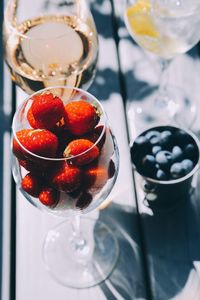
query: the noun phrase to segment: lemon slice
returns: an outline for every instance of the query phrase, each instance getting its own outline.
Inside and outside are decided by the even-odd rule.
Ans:
[[[144,35],[149,37],[156,38],[159,36],[159,32],[157,31],[151,16],[150,17],[151,5],[150,0],[138,0],[135,4],[127,8],[127,17],[131,30],[137,35]]]
[[[138,0],[138,1],[127,9],[127,15],[131,17],[134,14],[136,14],[144,12],[150,12],[151,8],[151,4],[149,0]]]

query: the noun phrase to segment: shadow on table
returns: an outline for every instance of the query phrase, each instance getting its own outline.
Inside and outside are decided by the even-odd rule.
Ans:
[[[97,71],[94,81],[88,91],[96,96],[98,95],[98,99],[101,101],[106,101],[110,98],[111,94],[116,93],[120,93],[119,86],[120,85],[116,84],[118,81],[118,73],[114,70],[110,68],[105,68],[105,69]]]
[[[153,285],[153,292],[157,300],[177,299],[200,300],[200,278],[193,266],[193,261],[200,261],[200,232],[199,215],[198,190],[196,193],[190,198],[185,199],[170,209],[169,210],[161,211],[155,209],[152,216],[143,213],[142,215],[145,234],[146,244],[148,247],[150,274]],[[191,291],[199,296],[185,297]],[[191,280],[191,273],[193,273],[193,280]]]
[[[148,260],[151,288],[154,299],[159,300],[200,300],[200,277],[193,264],[194,261],[200,261],[200,212],[197,194],[190,199],[187,199],[170,210],[162,211],[155,211],[152,215],[144,213],[141,214],[146,248],[146,253]],[[136,212],[130,212],[125,208],[116,204],[113,204],[101,213],[100,218],[113,229],[118,238],[120,246],[120,257],[117,265],[111,276],[100,286],[108,300],[116,300],[123,299],[127,300],[140,299],[150,299],[146,294],[144,275],[142,267],[142,261],[140,245],[140,238],[138,235],[138,225]]]
[[[143,273],[140,249],[140,238],[138,234],[138,227],[136,214],[134,213],[132,208],[121,206],[114,203],[107,208],[101,211],[99,219],[105,223],[111,228],[118,240],[120,249],[120,253],[118,261],[116,266],[109,278],[104,282],[100,286],[106,297],[106,299],[113,300],[124,299],[128,300],[137,299],[147,299],[145,282],[144,281],[144,275]]]
[[[89,89],[89,92],[96,96],[98,95],[98,99],[101,101],[107,101],[113,93],[122,94],[125,101],[134,102],[138,101],[142,101],[146,91],[148,92],[149,87],[152,92],[159,87],[156,85],[150,85],[148,82],[137,79],[133,70],[129,70],[124,73],[121,80],[125,79],[124,83],[119,84],[115,84],[120,80],[119,74],[117,71],[110,68],[106,68],[102,70],[98,70],[95,76],[94,81]],[[142,94],[141,91],[145,91]]]

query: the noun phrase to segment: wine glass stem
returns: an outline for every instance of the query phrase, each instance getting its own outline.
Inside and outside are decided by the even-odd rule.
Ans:
[[[84,265],[86,265],[90,256],[90,248],[86,240],[83,236],[81,230],[81,217],[78,215],[72,218],[72,234],[71,241],[72,249],[74,254],[75,260]]]
[[[168,75],[168,68],[170,61],[170,60],[165,59],[161,59],[161,77],[159,86],[158,90],[158,94],[156,98],[156,106],[159,108],[163,108],[167,106],[169,101],[169,98],[167,93]]]
[[[79,216],[75,216],[72,221],[73,238],[74,246],[75,246],[75,250],[79,251],[80,249],[81,251],[84,246],[86,242],[84,238],[82,237],[80,225],[80,216],[78,215]]]

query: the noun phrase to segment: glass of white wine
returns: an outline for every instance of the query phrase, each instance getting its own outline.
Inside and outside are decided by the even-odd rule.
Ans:
[[[196,116],[196,106],[190,94],[189,97],[183,89],[169,84],[166,75],[168,68],[169,62],[179,54],[185,53],[193,47],[200,40],[200,34],[197,29],[200,25],[200,2],[195,0],[126,0],[125,11],[125,22],[128,30],[132,37],[141,47],[158,56],[161,61],[162,74],[158,90],[150,86],[142,90],[135,96],[136,100],[141,100],[139,105],[134,106],[130,105],[129,114],[134,113],[136,118],[144,124],[148,125],[154,123],[154,126],[161,121],[171,121],[183,126],[187,127],[191,126]]]
[[[55,85],[65,85],[87,89],[92,82],[95,74],[98,56],[98,39],[95,24],[90,10],[85,0],[68,0],[64,1],[46,0],[35,0],[33,4],[26,0],[8,0],[4,16],[4,48],[5,60],[9,68],[11,74],[12,80],[28,94],[30,94],[43,88]]]

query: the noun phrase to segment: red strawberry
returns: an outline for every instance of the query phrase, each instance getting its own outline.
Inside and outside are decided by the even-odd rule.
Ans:
[[[78,139],[70,142],[66,148],[63,155],[65,156],[63,157],[68,157],[72,156],[71,162],[75,164],[81,166],[88,164],[94,160],[99,156],[99,150],[97,146],[92,142],[86,139]],[[73,157],[73,156],[78,156],[74,158]]]
[[[51,184],[54,188],[58,190],[67,192],[71,192],[77,189],[81,184],[82,174],[81,170],[77,167],[68,165],[65,163],[62,167],[53,173],[50,180]]]
[[[59,157],[63,157],[63,153],[66,147],[69,143],[70,142],[74,139],[69,132],[70,131],[64,130],[58,134],[57,135],[59,143],[58,149],[57,153],[58,152]]]
[[[29,129],[22,129],[16,133],[18,140],[18,142],[14,137],[13,142],[13,152],[17,158],[22,159],[22,161],[25,157],[29,157],[32,155],[25,151],[27,150],[37,155],[47,157],[55,157],[57,151],[58,145],[58,140],[56,136],[54,134],[47,130],[43,129],[35,129],[37,130]],[[24,149],[20,146],[22,145],[25,149]]]
[[[27,119],[29,123],[32,128],[37,129],[42,128],[42,124],[40,124],[40,122],[35,120],[35,119],[32,112],[32,107],[30,107],[27,113]]]
[[[54,169],[54,165],[57,163],[50,160],[46,160],[38,158],[36,158],[30,159],[26,158],[22,160],[19,160],[18,158],[19,165],[32,173],[37,174],[39,174],[40,177],[46,177],[46,174],[48,174],[50,168]]]
[[[108,169],[108,174],[109,178],[112,178],[114,175],[116,171],[115,165],[113,161],[114,160],[110,160],[109,166]]]
[[[36,175],[29,173],[22,179],[21,183],[22,189],[29,194],[34,197],[38,197],[39,194],[42,187],[42,185],[40,181]]]
[[[99,116],[96,108],[91,104],[83,100],[78,100],[80,101],[72,101],[65,105],[65,109],[66,115],[65,113],[66,123],[68,128],[71,133],[75,135],[80,136],[85,134],[92,130],[95,127],[99,120]]]
[[[33,173],[39,172],[38,171],[38,164],[37,164],[33,161],[26,159],[22,160],[18,159],[19,164],[27,170],[32,172]]]
[[[66,133],[67,129],[65,119],[63,116],[56,124],[55,126],[51,128],[51,130],[54,134],[59,135],[63,135],[61,134]],[[69,135],[69,130],[68,133]]]
[[[84,185],[86,188],[90,188],[101,189],[106,183],[108,179],[108,169],[103,166],[93,165],[84,170],[83,179],[84,177]]]
[[[106,136],[106,129],[105,131],[103,125],[100,125],[96,127],[95,126],[94,130],[82,138],[87,139],[93,142],[94,143],[98,142],[97,143],[96,145],[97,145],[100,151],[103,146],[105,142]],[[104,130],[104,134],[103,131],[103,129]],[[102,136],[100,135],[102,134]],[[100,137],[101,136],[101,139]]]
[[[19,165],[29,171],[30,171],[29,167],[27,163],[27,160],[18,159]]]
[[[51,207],[56,205],[58,203],[60,195],[60,192],[50,187],[46,187],[39,193],[39,197],[38,197],[40,201],[43,205]]]
[[[22,148],[20,144],[22,144],[24,146],[26,139],[26,138],[32,131],[32,129],[22,129],[16,133],[17,139],[15,138],[13,138],[13,142],[12,149],[15,156],[20,160],[24,160],[26,155],[26,151]],[[17,140],[18,138],[18,142]]]
[[[114,152],[114,147],[115,147],[113,139],[112,134],[109,128],[107,128],[105,135],[105,139],[101,149],[101,153],[99,157],[99,163],[103,165],[107,164],[109,163],[112,156]]]
[[[33,102],[31,107],[32,109],[32,113],[35,120],[37,122],[42,125],[40,128],[50,129],[53,128],[60,119],[64,117],[65,113],[64,105],[62,101],[59,97],[55,96],[51,93],[47,93],[45,94],[40,94],[33,97]]]
[[[84,209],[88,207],[92,201],[92,199],[93,199],[91,194],[86,192],[85,192],[81,194],[76,203],[76,208],[83,210]]]

